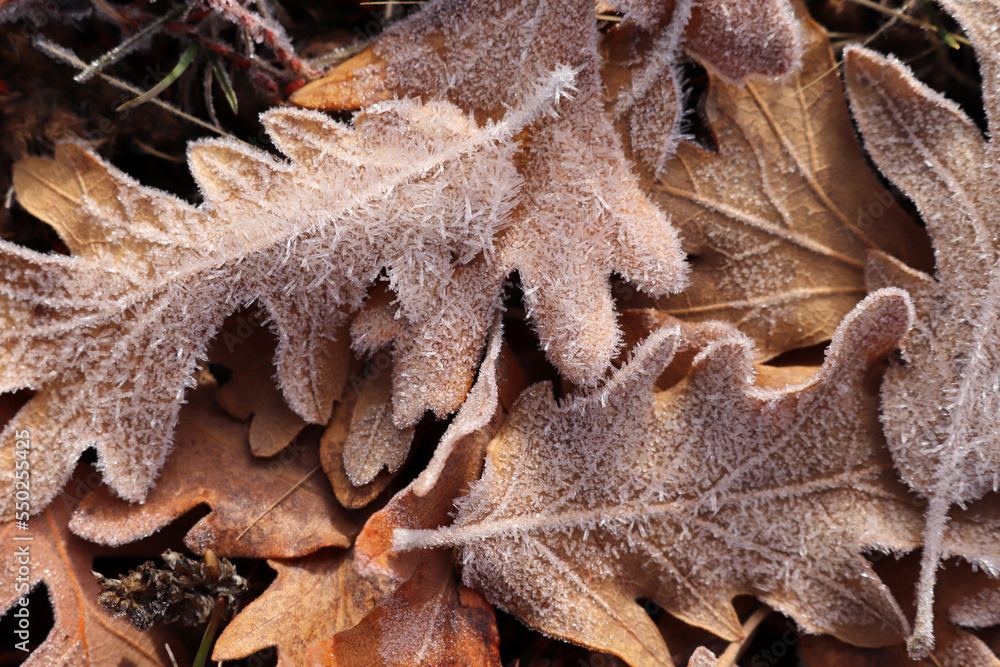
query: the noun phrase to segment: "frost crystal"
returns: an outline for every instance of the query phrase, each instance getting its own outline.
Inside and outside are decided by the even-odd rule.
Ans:
[[[1000,328],[1000,250],[997,188],[1000,184],[1000,55],[1000,8],[995,2],[946,0],[942,3],[962,25],[975,45],[983,80],[983,96],[988,126],[988,141],[957,105],[917,81],[903,64],[858,47],[847,51],[845,72],[853,110],[868,150],[885,175],[913,199],[925,221],[935,249],[936,267],[934,278],[881,254],[873,254],[866,273],[870,289],[891,285],[909,290],[918,313],[914,330],[903,345],[905,364],[894,364],[887,373],[882,393],[883,421],[894,460],[906,482],[929,499],[915,631],[909,646],[916,656],[924,655],[934,645],[932,621],[933,590],[951,505],[965,503],[997,489],[1000,466]]]
[[[514,135],[562,96],[573,75],[564,68],[542,79],[503,120],[481,126],[449,103],[384,102],[357,114],[351,127],[313,111],[277,109],[261,117],[275,144],[291,159],[287,163],[233,141],[199,141],[189,147],[189,164],[206,202],[197,207],[136,183],[78,144],[59,145],[55,161],[29,157],[17,166],[13,177],[20,203],[57,229],[73,256],[43,255],[0,241],[0,261],[5,269],[0,291],[0,392],[30,387],[37,393],[7,426],[0,455],[0,503],[6,504],[12,489],[15,431],[31,432],[33,511],[40,511],[63,483],[83,449],[95,445],[107,483],[126,500],[141,501],[168,451],[187,379],[225,316],[256,298],[268,309],[279,337],[276,359],[282,391],[292,408],[308,422],[325,422],[336,398],[324,383],[330,381],[331,341],[350,313],[359,308],[369,285],[384,269],[397,295],[402,318],[446,320],[456,338],[475,337],[486,291],[472,258],[490,267],[494,236],[507,225],[522,180],[513,165]],[[410,391],[418,394],[436,383],[434,375],[413,380]]]
[[[433,530],[396,530],[396,548],[461,545],[464,582],[541,631],[619,655],[632,664],[671,664],[659,632],[635,599],[650,596],[675,616],[730,640],[740,636],[740,626],[729,600],[748,593],[795,618],[807,631],[832,633],[864,646],[899,640],[908,629],[906,620],[861,553],[865,548],[912,548],[920,513],[899,501],[899,488],[892,479],[877,417],[877,395],[866,377],[870,367],[890,351],[910,327],[913,312],[904,291],[888,289],[868,297],[847,317],[835,335],[825,363],[805,384],[769,390],[753,386],[752,345],[733,329],[720,334],[696,356],[690,376],[669,390],[653,394],[653,382],[673,354],[679,332],[671,327],[653,334],[603,389],[558,407],[547,384],[538,385],[523,395],[490,447],[483,477],[462,500],[454,526]]]
[[[525,292],[525,300],[547,354],[565,378],[589,386],[602,381],[620,340],[608,278],[617,271],[651,294],[675,293],[685,285],[683,256],[674,230],[638,185],[606,107],[598,31],[591,2],[584,0],[502,0],[492,3],[445,0],[429,4],[417,14],[383,32],[370,50],[292,96],[295,103],[326,108],[346,108],[395,95],[447,100],[485,120],[503,114],[502,102],[518,97],[541,72],[565,66],[576,72],[575,91],[554,113],[540,118],[520,135],[521,146],[515,160],[524,183],[507,229],[496,240],[496,253],[504,274],[518,270]],[[415,374],[439,353],[429,342],[435,339],[434,330],[422,325],[389,327],[390,314],[366,315],[354,332],[385,344],[392,340],[405,352],[401,367]],[[656,43],[648,70],[623,91],[636,94],[635,104],[624,100],[618,109],[626,126],[633,110],[646,103],[648,92],[674,92],[655,84],[658,73],[669,67],[687,17],[690,0],[683,1],[668,18],[662,40]],[[458,346],[460,358],[478,358],[490,319],[482,318],[477,346]],[[661,100],[652,107],[669,110],[673,135],[674,100]],[[653,143],[647,147],[655,157],[661,147]],[[397,392],[411,379],[397,381]]]

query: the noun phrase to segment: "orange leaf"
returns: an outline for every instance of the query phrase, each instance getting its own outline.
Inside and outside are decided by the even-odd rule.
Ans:
[[[336,503],[328,483],[320,471],[316,441],[304,437],[272,459],[254,458],[248,447],[248,427],[223,413],[213,402],[214,384],[203,385],[193,393],[185,406],[176,435],[176,448],[165,466],[161,481],[150,493],[145,504],[131,504],[114,496],[107,487],[101,486],[82,500],[71,523],[74,532],[91,540],[115,546],[147,536],[203,502],[214,509],[191,529],[184,543],[198,554],[211,547],[218,555],[227,557],[286,558],[304,555],[326,546],[347,547],[358,526]]]
[[[264,325],[268,316],[264,307],[244,309],[229,317],[213,341],[207,356],[211,362],[225,366],[232,371],[232,377],[218,391],[217,398],[221,407],[236,418],[250,421],[249,439],[251,451],[257,456],[272,456],[289,444],[308,424],[289,407],[275,381],[274,367],[275,339]],[[350,355],[347,331],[343,330],[335,339],[322,341],[327,345],[326,353],[316,355],[325,361],[323,390],[328,401],[339,400],[349,365]]]
[[[354,627],[396,587],[387,577],[375,575],[363,577],[357,573],[352,553],[324,549],[299,559],[267,561],[277,572],[277,578],[260,597],[245,608],[228,624],[214,646],[213,660],[234,660],[271,646],[277,646],[280,657],[295,665],[304,664],[305,652],[308,647],[339,632]]]
[[[864,274],[866,249],[882,249],[923,267],[931,263],[926,234],[911,221],[867,165],[853,129],[826,33],[800,9],[804,42],[803,69],[781,81],[752,81],[737,87],[712,76],[705,111],[718,148],[714,151],[687,142],[681,145],[652,190],[655,199],[679,226],[684,248],[691,256],[691,284],[683,293],[656,302],[664,311],[688,321],[726,320],[756,340],[761,361],[786,351],[827,341],[840,321],[866,293]]]
[[[183,645],[162,629],[154,628],[144,633],[135,629],[124,620],[109,618],[97,602],[102,589],[91,573],[94,557],[104,554],[100,548],[71,534],[68,527],[72,505],[67,502],[56,502],[29,520],[30,530],[19,530],[13,522],[0,524],[0,543],[6,545],[0,558],[0,609],[10,615],[27,608],[31,646],[41,642],[32,652],[26,665],[68,665],[84,667],[118,667],[123,664],[171,666],[165,646],[168,642],[175,654],[183,651]],[[19,596],[27,596],[27,591],[16,587],[23,583],[35,591],[40,583],[47,587],[55,623],[43,643],[39,626],[43,611],[18,604]],[[26,566],[30,571],[25,580],[18,571]],[[4,637],[5,645],[21,640]],[[21,549],[27,549],[27,556],[18,555]]]
[[[446,553],[440,553],[424,561],[409,580],[402,584],[357,625],[311,648],[308,655],[313,664],[343,667],[370,667],[375,664],[390,667],[474,667],[499,666],[499,636],[493,609],[480,594],[455,582],[451,557]]]

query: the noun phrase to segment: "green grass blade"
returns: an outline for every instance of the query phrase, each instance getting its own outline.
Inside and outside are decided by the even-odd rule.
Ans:
[[[218,56],[213,53],[210,57],[211,65],[215,75],[215,78],[218,82],[230,107],[235,115],[238,113],[238,102],[237,97],[232,87],[231,81]]]
[[[200,51],[200,46],[193,44],[185,50],[177,64],[160,82],[141,95],[119,106],[116,110],[120,112],[140,105],[156,97],[161,92],[171,85],[190,65]]]

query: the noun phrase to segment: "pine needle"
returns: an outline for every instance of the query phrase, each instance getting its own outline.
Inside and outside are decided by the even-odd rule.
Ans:
[[[230,78],[217,55],[213,53],[210,57],[211,68],[214,73],[214,77],[218,82],[231,109],[234,114],[238,113],[238,102],[237,97],[232,87]]]

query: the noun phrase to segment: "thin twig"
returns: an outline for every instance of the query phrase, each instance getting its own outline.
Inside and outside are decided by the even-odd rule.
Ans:
[[[858,5],[893,16],[899,20],[921,28],[928,31],[938,32],[937,28],[931,24],[912,17],[900,10],[886,7],[872,0],[849,0]],[[971,42],[966,38],[960,35],[953,35],[954,39],[959,42],[971,47]]]
[[[732,667],[745,651],[749,645],[749,641],[756,632],[761,623],[772,611],[769,607],[762,605],[752,614],[742,626],[742,638],[730,644],[727,648],[718,658],[716,663],[717,667]]]
[[[187,5],[182,5],[152,22],[118,45],[93,61],[74,77],[74,81],[81,83],[85,82],[103,68],[116,62],[139,46],[142,40],[156,32],[167,23],[181,16],[187,9]]]
[[[88,65],[72,52],[41,37],[36,37],[33,43],[35,47],[62,61],[79,68],[84,68]],[[247,145],[248,143],[194,116],[189,114],[158,98],[153,98],[150,102],[188,121],[215,133]],[[138,95],[142,95],[144,91],[118,79],[98,71],[96,75],[114,87]]]

